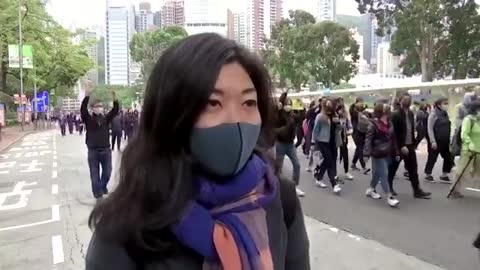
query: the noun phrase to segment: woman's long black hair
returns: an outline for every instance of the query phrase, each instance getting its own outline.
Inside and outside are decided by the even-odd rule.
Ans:
[[[138,132],[129,143],[122,155],[119,182],[114,192],[103,202],[98,204],[91,213],[89,220],[90,227],[95,229],[95,233],[112,241],[117,241],[140,254],[164,254],[176,245],[168,226],[177,221],[188,201],[194,199],[189,144],[192,129],[207,103],[221,69],[226,64],[236,62],[242,65],[250,76],[257,91],[258,105],[262,120],[262,134],[268,134],[270,130],[272,101],[270,78],[262,63],[245,49],[235,43],[216,34],[208,33],[188,37],[165,51],[156,64],[148,81]]]

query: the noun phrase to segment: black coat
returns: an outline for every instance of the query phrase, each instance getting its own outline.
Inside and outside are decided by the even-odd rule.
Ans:
[[[291,224],[287,227],[283,209],[287,208],[281,204],[285,202],[280,197],[280,193],[278,193],[275,200],[269,205],[265,209],[267,216],[267,221],[270,251],[272,255],[274,270],[310,270],[308,237],[306,232],[303,214],[300,203],[295,193],[295,187],[292,182],[288,182],[288,192],[293,194],[293,203],[288,207],[292,210]],[[170,255],[165,259],[159,259],[147,263],[143,262],[137,262],[132,258],[130,254],[135,254],[135,251],[128,252],[124,246],[104,240],[102,237],[94,233],[90,242],[86,258],[86,270],[105,270],[109,269],[116,270],[202,270],[203,258],[187,247],[181,246],[175,254]]]
[[[395,137],[397,142],[397,146],[399,149],[405,146],[407,144],[405,143],[406,137],[406,115],[404,111],[402,110],[397,110],[392,113],[391,118],[391,122],[392,122],[395,133]],[[410,120],[411,130],[412,141],[412,145],[415,145],[415,126],[414,115],[412,111],[408,109],[408,116]]]

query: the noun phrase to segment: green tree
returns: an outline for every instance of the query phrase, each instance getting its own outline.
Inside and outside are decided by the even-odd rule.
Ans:
[[[302,84],[308,83],[309,75],[305,68],[306,61],[305,54],[300,53],[296,48],[297,43],[295,39],[298,28],[307,25],[315,23],[315,18],[310,13],[300,10],[289,10],[289,17],[279,22],[279,24],[273,27],[270,39],[266,41],[266,48],[263,53],[264,58],[273,76],[278,76],[282,86],[284,82],[288,81],[293,89],[298,92],[300,91]]]
[[[401,54],[405,56],[401,65],[405,74],[410,75],[421,73],[423,81],[432,81],[435,76],[447,76],[452,75],[456,79],[465,78],[467,74],[478,69],[478,61],[475,61],[475,52],[478,51],[480,38],[478,7],[473,0],[412,0],[408,1],[388,0],[357,0],[361,13],[371,13],[375,15],[378,21],[379,29],[378,34],[382,35],[394,32],[391,47],[394,54]]]
[[[311,25],[306,25],[298,29],[296,38],[297,46],[303,53],[308,60],[306,64],[309,73],[317,82],[321,82],[326,87],[331,88],[335,85],[339,85],[343,81],[349,81],[353,75],[357,73],[357,68],[356,64],[359,59],[359,46],[353,38],[349,30],[336,23],[327,21]]]
[[[24,69],[24,89],[27,94],[31,94],[35,82],[39,89],[55,90],[57,96],[70,95],[73,85],[93,66],[85,51],[84,44],[74,45],[71,40],[72,34],[60,26],[47,12],[41,1],[37,0],[20,0],[23,8],[21,17],[22,23],[23,43],[32,45],[33,51],[34,70]],[[10,95],[18,92],[19,86],[19,69],[8,68],[8,44],[18,44],[18,0],[1,0],[0,5],[0,91]]]
[[[168,26],[170,27],[161,28],[154,31],[150,31],[142,33],[138,33],[134,35],[130,44],[130,50],[132,59],[136,62],[140,62],[142,65],[142,76],[147,79],[155,64],[165,49],[169,47],[187,36],[187,32],[180,26]]]

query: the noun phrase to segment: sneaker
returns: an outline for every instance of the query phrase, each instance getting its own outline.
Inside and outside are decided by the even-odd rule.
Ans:
[[[447,176],[442,176],[439,178],[441,183],[450,184],[451,182],[450,178]]]
[[[324,180],[316,180],[316,183],[315,184],[321,188],[327,188],[327,185],[322,181]]]
[[[426,175],[425,177],[425,181],[431,183],[436,183],[436,182],[433,176],[431,175]]]
[[[414,198],[419,199],[432,199],[430,198],[431,194],[430,192],[424,192],[423,190],[419,189],[418,191],[414,192]]]
[[[338,184],[334,186],[333,191],[335,194],[339,194],[341,191],[341,189],[340,184],[339,186]]]
[[[354,176],[350,173],[348,173],[344,176],[349,180],[353,180],[354,178]]]
[[[381,195],[375,192],[375,190],[371,188],[369,188],[368,190],[367,188],[366,195],[366,196],[370,197],[374,199],[381,199]]]
[[[305,194],[302,190],[297,187],[296,190],[297,196],[302,197],[306,196],[305,195]]]
[[[354,171],[360,171],[360,169],[355,165],[351,165],[351,169]]]
[[[307,167],[306,170],[308,172],[312,172],[312,168],[311,167]]]
[[[344,184],[344,180],[338,178],[340,177],[336,176],[334,177],[336,178],[334,178],[336,182],[340,184]]]
[[[363,174],[368,175],[369,172],[370,174],[371,169],[370,168],[366,168],[363,170]]]
[[[392,196],[391,198],[390,196],[387,200],[387,204],[388,202],[389,206],[393,207],[397,207],[399,203],[399,202],[396,198]]]
[[[104,187],[106,188],[103,188],[103,195],[108,195],[109,191],[108,192],[108,188]]]

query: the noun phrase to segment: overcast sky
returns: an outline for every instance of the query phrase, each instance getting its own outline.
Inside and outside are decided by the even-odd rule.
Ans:
[[[104,25],[105,16],[106,0],[50,0],[48,7],[49,12],[60,22],[66,27],[74,26],[79,27],[86,27],[96,25]],[[317,0],[284,0],[284,13],[291,9],[302,9],[314,13]],[[337,3],[343,3],[337,5],[337,14],[359,15],[359,14],[355,0],[337,0]],[[131,0],[132,2],[137,4],[140,2],[151,2],[153,11],[160,9],[162,0]],[[228,6],[233,10],[239,9],[241,6],[242,0],[223,0],[228,2]]]

